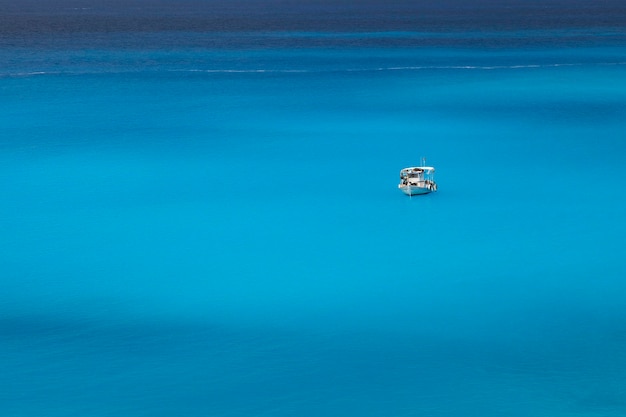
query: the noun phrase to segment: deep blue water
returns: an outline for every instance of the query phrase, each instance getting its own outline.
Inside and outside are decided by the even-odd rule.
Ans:
[[[274,2],[57,1],[0,2],[0,410],[2,416],[621,416],[626,415],[626,265],[623,240],[626,170],[626,7],[618,2],[489,2],[468,6],[456,1],[437,3],[316,1],[304,3]],[[419,163],[421,156],[437,168],[438,193],[409,199],[396,189],[399,169]]]

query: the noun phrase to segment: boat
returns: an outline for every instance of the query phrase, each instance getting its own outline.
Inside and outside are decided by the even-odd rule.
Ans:
[[[400,182],[397,187],[405,194],[410,196],[426,194],[437,191],[437,185],[434,179],[434,174],[435,168],[428,166],[418,166],[414,167],[403,168],[400,172]]]

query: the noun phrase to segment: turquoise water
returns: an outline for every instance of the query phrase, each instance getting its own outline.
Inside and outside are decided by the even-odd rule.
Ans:
[[[119,46],[126,34],[93,48],[59,37],[58,44],[12,46],[5,49],[0,85],[1,294],[0,299],[0,411],[7,416],[201,415],[206,416],[451,416],[620,416],[626,414],[626,295],[624,249],[626,70],[623,43],[596,38],[572,46],[581,34],[519,30],[515,32],[347,32],[285,31],[220,35],[234,45],[197,46],[212,35],[185,32],[141,35],[169,45]],[[437,168],[438,193],[409,199],[396,189],[399,169],[419,163],[421,156]],[[444,38],[442,46],[406,44]],[[519,39],[514,47],[495,45],[504,39]],[[167,43],[178,35],[187,46]]]

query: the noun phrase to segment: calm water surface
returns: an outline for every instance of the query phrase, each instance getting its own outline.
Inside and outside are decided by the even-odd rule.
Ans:
[[[480,5],[470,8],[451,2],[441,5],[315,3],[268,8],[210,2],[184,3],[174,10],[169,2],[82,4],[68,1],[5,6],[0,41],[0,278],[0,413],[9,416],[293,416],[348,415],[361,416],[621,416],[626,414],[626,265],[623,259],[626,107],[626,39],[619,23],[625,12],[621,4]],[[399,169],[419,163],[421,156],[437,168],[438,193],[409,199],[396,189]]]

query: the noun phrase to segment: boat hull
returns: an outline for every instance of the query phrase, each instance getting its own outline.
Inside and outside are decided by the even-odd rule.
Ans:
[[[399,189],[405,194],[410,196],[417,195],[427,194],[432,192],[433,191],[428,188],[419,187],[413,186],[404,186]]]
[[[405,194],[410,196],[417,195],[427,194],[436,191],[437,189],[435,184],[421,184],[417,185],[399,185],[398,188]]]

